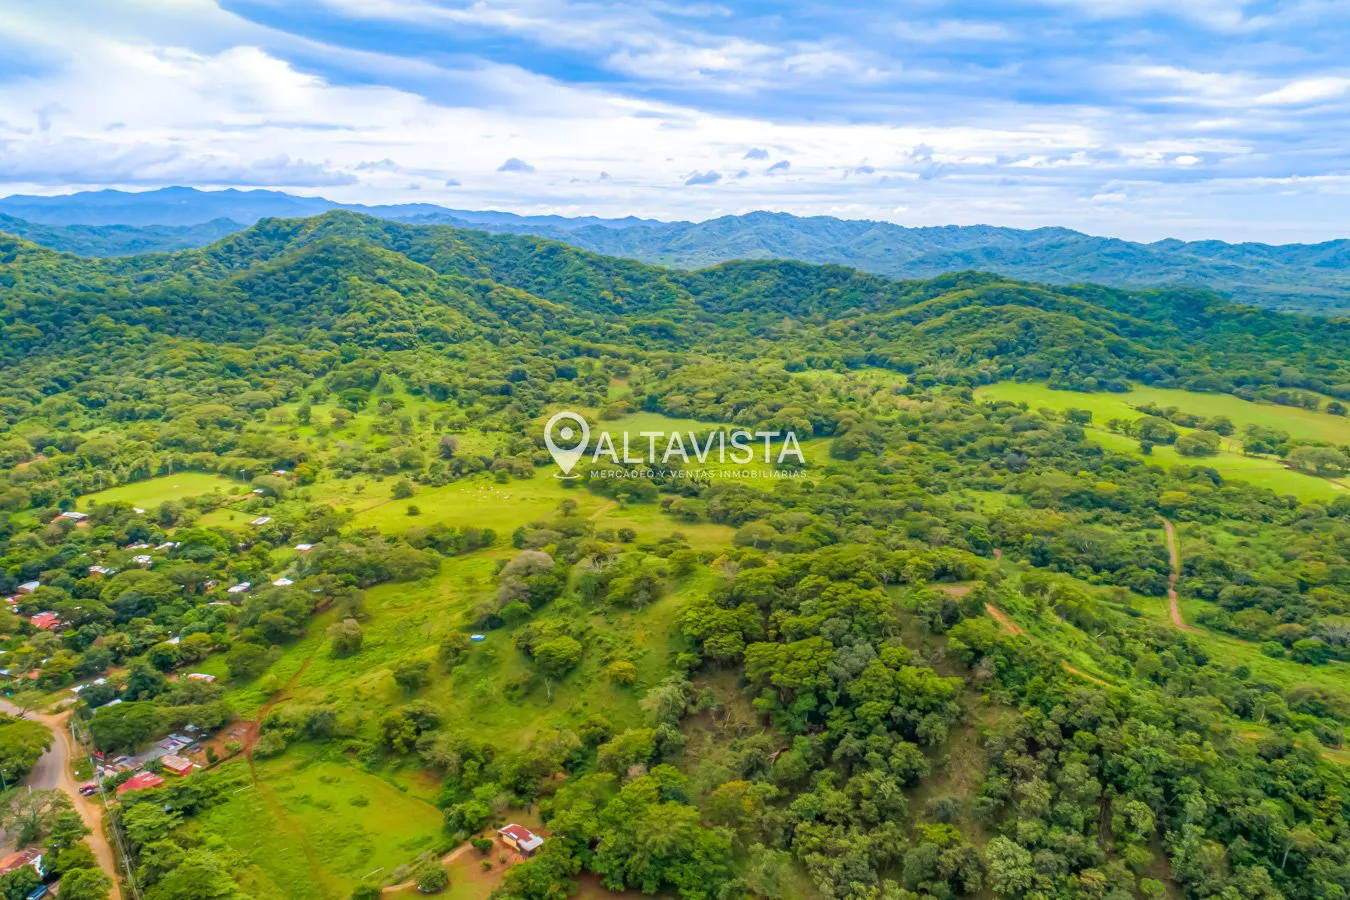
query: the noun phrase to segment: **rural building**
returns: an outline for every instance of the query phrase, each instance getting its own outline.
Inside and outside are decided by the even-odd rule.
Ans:
[[[518,851],[526,857],[531,857],[544,842],[543,838],[534,834],[522,825],[514,824],[509,824],[498,831],[504,842]]]
[[[293,584],[293,582],[290,578],[282,577],[277,579],[273,583],[274,586],[289,586]]]
[[[260,527],[272,522],[272,517],[268,516],[260,516],[251,521],[251,525]]]
[[[54,612],[46,611],[37,614],[31,617],[30,621],[33,626],[41,630],[57,630],[62,624],[58,614]]]
[[[77,522],[78,523],[88,519],[88,515],[86,513],[74,511],[64,511],[56,519],[65,519]]]
[[[144,772],[131,777],[117,788],[117,794],[121,795],[128,792],[160,787],[164,782],[163,778],[152,773]]]
[[[40,581],[34,580],[19,584],[15,591],[20,594],[31,594],[38,589],[41,585]]]
[[[236,594],[248,591],[252,586],[250,582],[243,582],[227,588],[227,593]]]
[[[302,543],[295,545],[294,549],[298,552],[305,553],[313,549],[313,544],[309,543]]]
[[[32,866],[40,877],[46,874],[42,867],[43,851],[36,848],[27,848],[10,854],[0,859],[0,876],[3,876],[27,866]]]
[[[209,683],[215,682],[217,680],[215,675],[203,673],[190,673],[185,677],[190,680],[201,681]]]
[[[179,776],[185,776],[191,773],[194,766],[192,762],[180,756],[171,754],[161,757],[160,761],[163,770],[172,774]]]

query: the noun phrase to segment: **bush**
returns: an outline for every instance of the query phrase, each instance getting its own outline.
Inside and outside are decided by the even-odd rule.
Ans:
[[[1215,431],[1198,430],[1181,436],[1176,439],[1175,446],[1177,453],[1183,456],[1193,457],[1212,456],[1218,453],[1221,443],[1221,436]]]
[[[623,685],[632,685],[636,680],[639,671],[632,662],[625,660],[618,660],[608,665],[605,670],[605,675],[613,682]]]
[[[360,651],[363,641],[363,632],[358,622],[352,618],[348,618],[339,623],[335,623],[327,629],[327,635],[330,640],[332,654],[337,657],[344,657],[352,655]]]
[[[280,731],[269,731],[258,739],[254,747],[254,755],[260,758],[267,758],[279,755],[285,751],[287,743],[284,733]]]
[[[393,671],[394,680],[408,693],[413,693],[428,682],[430,673],[430,664],[423,660],[412,659],[401,661],[394,666]]]
[[[443,867],[436,861],[431,861],[422,865],[417,871],[416,881],[419,892],[424,893],[440,893],[449,887],[449,876]]]

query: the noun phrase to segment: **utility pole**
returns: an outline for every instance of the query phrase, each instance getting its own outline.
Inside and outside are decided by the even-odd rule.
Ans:
[[[108,797],[101,772],[99,772],[97,762],[91,753],[86,756],[93,769],[100,797],[104,807],[104,822],[107,830],[112,836],[115,847],[115,854],[120,860],[126,875],[127,884],[135,900],[141,900],[141,894],[132,869],[129,854],[119,827],[111,814]],[[78,737],[75,718],[73,713],[68,720],[71,735],[72,745],[78,751],[81,747]]]

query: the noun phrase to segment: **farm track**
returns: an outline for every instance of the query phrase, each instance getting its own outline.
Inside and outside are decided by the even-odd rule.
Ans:
[[[1168,598],[1170,606],[1170,614],[1173,624],[1178,628],[1185,631],[1192,631],[1196,630],[1184,621],[1179,604],[1176,586],[1180,572],[1180,564],[1179,543],[1176,536],[1174,524],[1167,517],[1162,517],[1170,561],[1170,571],[1168,581]]]

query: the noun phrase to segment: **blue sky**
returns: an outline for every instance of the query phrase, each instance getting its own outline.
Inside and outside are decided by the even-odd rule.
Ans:
[[[491,0],[0,0],[0,193],[55,193],[93,187],[266,187],[366,203],[431,202],[462,208],[692,220],[759,209],[887,220],[901,224],[1059,225],[1136,239],[1176,237],[1282,242],[1350,237],[1350,4],[1341,0],[919,0],[907,3]]]

